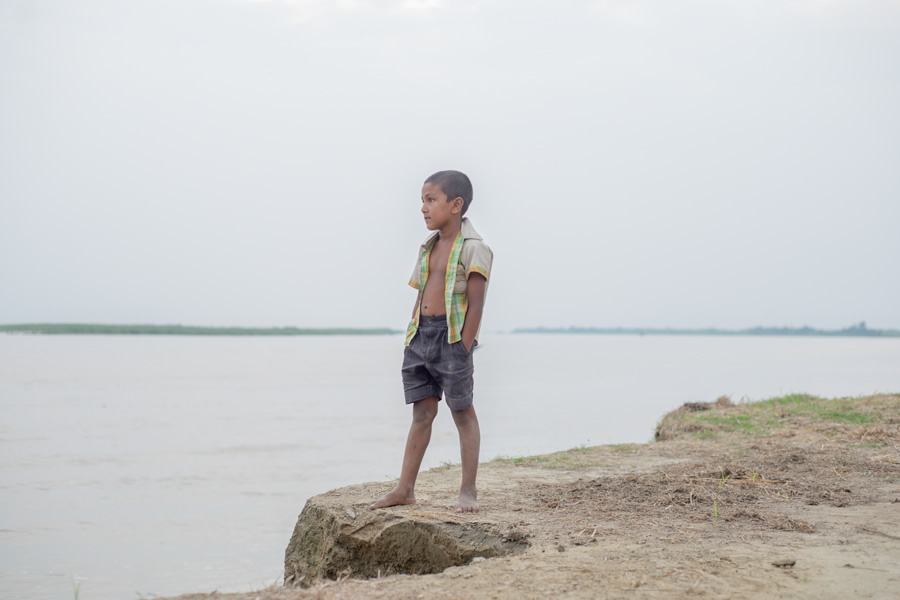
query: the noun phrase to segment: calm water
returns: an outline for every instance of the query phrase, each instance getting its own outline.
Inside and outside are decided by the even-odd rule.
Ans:
[[[87,600],[259,588],[279,580],[286,543],[307,497],[341,485],[396,477],[411,411],[403,404],[399,376],[401,337],[254,337],[0,336],[0,599],[72,599],[74,582],[81,582],[80,597]],[[482,459],[547,452],[579,445],[649,441],[658,418],[685,401],[710,401],[721,395],[754,400],[796,391],[831,396],[900,391],[900,339],[509,335],[488,335],[476,356],[476,404],[482,424]],[[446,412],[438,417],[425,466],[459,460],[453,421]]]

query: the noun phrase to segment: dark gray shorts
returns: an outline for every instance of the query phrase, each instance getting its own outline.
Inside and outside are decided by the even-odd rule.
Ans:
[[[453,410],[462,410],[467,408],[473,403],[474,367],[471,353],[467,352],[462,341],[449,345],[446,316],[426,316],[422,315],[416,333],[404,351],[403,365],[401,369],[406,403],[410,404],[434,396],[440,399],[443,394],[448,406]]]

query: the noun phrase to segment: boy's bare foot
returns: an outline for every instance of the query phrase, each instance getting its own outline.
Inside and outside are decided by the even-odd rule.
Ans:
[[[479,511],[479,506],[477,500],[477,494],[474,492],[464,492],[460,492],[459,502],[456,508],[456,512],[463,513],[474,513]]]
[[[381,508],[400,505],[414,504],[416,500],[414,494],[397,489],[394,490],[369,504],[369,508]]]

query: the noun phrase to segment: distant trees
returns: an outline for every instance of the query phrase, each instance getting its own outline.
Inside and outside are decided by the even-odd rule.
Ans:
[[[886,330],[868,329],[865,320],[843,329],[837,330],[821,330],[806,326],[797,328],[785,327],[763,327],[759,326],[747,329],[737,330],[729,330],[712,328],[702,329],[642,328],[591,328],[579,327],[557,328],[522,328],[512,331],[516,333],[552,333],[583,334],[632,335],[674,335],[753,336],[823,336],[838,337],[842,336],[851,337],[900,337],[900,330]]]
[[[82,334],[105,335],[192,335],[209,336],[213,335],[236,336],[285,336],[308,335],[385,335],[399,333],[401,331],[385,328],[371,328],[367,329],[353,328],[299,328],[291,327],[269,328],[211,327],[172,325],[123,325],[101,324],[62,324],[44,323],[35,324],[0,325],[0,332],[31,334]]]

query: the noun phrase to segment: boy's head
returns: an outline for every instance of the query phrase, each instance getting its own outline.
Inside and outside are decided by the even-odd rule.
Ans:
[[[460,217],[464,216],[473,198],[473,188],[470,180],[464,173],[454,170],[438,171],[427,178],[424,183],[429,184],[437,185],[446,196],[448,202],[452,202],[457,198],[462,198],[462,209],[460,213]]]

